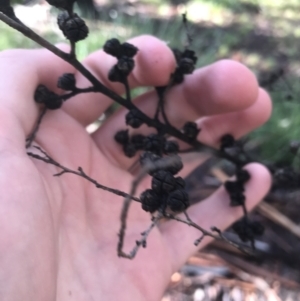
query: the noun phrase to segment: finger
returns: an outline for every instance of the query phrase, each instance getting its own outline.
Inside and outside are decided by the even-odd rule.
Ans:
[[[127,41],[136,46],[139,50],[137,54],[134,58],[135,62],[135,66],[128,78],[129,85],[131,89],[136,87],[145,86],[159,86],[166,85],[175,67],[175,60],[172,52],[166,43],[152,36],[143,35]],[[64,105],[64,109],[81,123],[87,125],[94,121],[114,102],[109,98],[99,93],[90,93],[78,95]],[[123,94],[125,91],[123,84],[108,81],[108,74],[110,69],[116,62],[116,58],[106,54],[103,50],[99,50],[88,56],[83,62],[86,68],[93,74],[107,87],[119,94]],[[76,82],[78,87],[83,88],[90,86],[90,82],[80,73],[76,71]]]
[[[227,61],[221,61],[208,67],[199,70],[192,75],[187,77],[183,84],[176,87],[167,95],[166,104],[166,110],[169,120],[175,127],[180,128],[187,121],[193,121],[205,115],[221,114],[231,112],[237,112],[245,110],[251,106],[257,101],[258,93],[258,84],[253,74],[244,66],[235,62]],[[137,156],[129,159],[124,156],[122,147],[115,142],[113,138],[114,134],[118,131],[126,128],[125,121],[125,117],[127,110],[121,109],[112,116],[93,136],[99,148],[115,163],[123,168],[127,169],[137,160]],[[154,92],[149,92],[138,98],[136,103],[141,110],[150,116],[154,116],[157,102],[157,97]],[[146,134],[154,130],[144,126],[137,130],[141,133]],[[253,124],[249,126],[246,122],[240,125],[244,133],[248,133],[248,128],[252,128]],[[260,112],[259,115],[264,114],[264,112]],[[106,141],[105,145],[101,141]]]
[[[189,208],[188,213],[192,221],[208,231],[213,226],[223,230],[230,226],[233,222],[242,217],[243,213],[241,207],[229,207],[230,200],[228,194],[222,186],[211,196],[205,200]],[[166,242],[170,249],[172,260],[173,258],[173,268],[175,272],[181,265],[185,263],[188,258],[200,248],[202,248],[210,242],[213,239],[209,237],[204,238],[199,247],[195,247],[193,242],[201,236],[201,232],[198,230],[176,221],[168,221],[160,226],[160,230],[165,238]],[[251,173],[251,179],[245,184],[246,207],[250,212],[268,192],[271,184],[271,178],[269,173],[265,167],[256,163],[252,163],[245,167]]]
[[[0,87],[1,91],[0,102],[1,103],[0,116],[1,120],[9,123],[8,116],[15,119],[14,126],[8,127],[1,134],[6,135],[18,142],[20,142],[21,137],[19,135],[23,136],[22,143],[24,146],[24,136],[29,134],[38,116],[38,108],[33,98],[36,87],[40,84],[45,84],[50,90],[59,91],[56,87],[58,77],[65,72],[73,72],[73,67],[47,50],[43,49],[36,50],[15,50],[3,51],[0,55]],[[21,127],[17,130],[19,134],[14,135],[17,126]],[[61,45],[58,47],[66,47]]]
[[[262,125],[270,118],[272,110],[272,102],[270,97],[266,91],[260,88],[259,91],[257,101],[247,108],[247,109],[235,112],[200,118],[197,122],[198,128],[202,130],[199,134],[198,139],[205,144],[213,147],[218,148],[220,144],[221,137],[227,134],[233,135],[235,139],[238,139]],[[185,143],[181,143],[181,149],[185,149],[189,146]]]

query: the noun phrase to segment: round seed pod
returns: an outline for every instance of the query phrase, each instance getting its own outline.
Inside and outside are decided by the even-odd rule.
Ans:
[[[45,105],[48,109],[53,110],[59,109],[62,105],[63,104],[63,100],[60,98],[54,93],[53,94],[51,97],[47,98],[46,102],[45,100]]]
[[[115,141],[122,145],[124,145],[128,143],[129,139],[129,137],[128,130],[121,130],[117,132],[114,137]]]
[[[115,65],[110,69],[108,76],[108,79],[113,82],[119,82],[123,83],[125,79],[125,77],[122,71]]]
[[[131,44],[126,42],[124,42],[121,46],[121,51],[122,55],[130,58],[134,57],[138,51],[138,48]]]
[[[153,153],[149,152],[145,152],[141,154],[140,158],[140,162],[141,166],[145,167],[146,165],[150,166],[150,171],[149,169],[148,174],[153,175],[158,169],[159,168],[155,168],[154,163],[161,159],[161,157]]]
[[[191,59],[194,64],[196,64],[197,60],[197,58],[194,51],[189,49],[186,49],[182,54],[182,58],[187,58]]]
[[[163,136],[156,134],[151,134],[147,136],[144,141],[144,149],[148,151],[155,152],[153,153],[161,154],[165,143],[165,139]]]
[[[243,205],[244,204],[246,199],[245,195],[241,192],[233,192],[235,193],[230,193],[230,197],[231,203],[230,201],[230,206],[234,207]]]
[[[173,175],[177,173],[183,168],[183,164],[181,159],[180,156],[176,155],[174,155],[172,156],[173,160],[172,164],[170,164],[167,166],[163,168],[163,169],[168,171],[172,173]]]
[[[232,228],[233,230],[239,237],[243,242],[247,242],[254,239],[254,234],[251,228],[248,223],[244,220],[243,219],[233,224]]]
[[[126,124],[134,128],[138,128],[139,127],[144,123],[143,118],[139,110],[135,109],[131,109],[125,116]]]
[[[159,160],[161,159],[161,157],[153,153],[149,152],[145,152],[141,154],[140,159],[140,163],[143,167],[144,166],[149,163],[154,163]]]
[[[152,189],[159,194],[160,193],[167,193],[171,191],[176,189],[177,184],[176,180],[172,174],[170,172],[162,170],[158,170],[160,171],[156,171],[153,175],[152,182]]]
[[[175,141],[165,141],[164,145],[164,149],[163,150],[165,154],[169,154],[178,153],[179,149],[179,146],[177,142]]]
[[[119,57],[120,57],[122,53],[121,46],[121,45],[118,39],[114,38],[111,39],[106,41],[105,45],[104,43],[103,49],[106,53],[118,58]]]
[[[62,105],[63,101],[60,97],[60,96],[53,92],[49,90],[46,86],[42,85],[39,85],[36,90],[34,96],[35,101],[38,103],[43,103],[49,109],[54,110],[60,108]]]
[[[198,128],[196,123],[194,122],[186,122],[183,127],[183,132],[190,140],[194,140],[196,139],[198,134],[201,131]]]
[[[159,208],[161,204],[161,197],[156,194],[153,190],[149,189],[148,189],[145,191],[140,195],[140,199],[142,203],[142,209],[148,212],[154,212],[159,209]]]
[[[178,65],[180,61],[182,56],[182,51],[180,51],[180,50],[176,48],[173,48],[171,49],[175,57],[175,59],[177,63]]]
[[[260,222],[254,221],[250,223],[250,228],[251,228],[254,235],[257,236],[262,236],[264,232],[265,228],[264,227]]]
[[[228,134],[224,135],[221,139],[221,144],[220,148],[221,150],[225,150],[226,148],[230,148],[234,146],[235,145],[235,141],[234,137],[230,134]]]
[[[185,187],[185,182],[183,178],[181,177],[177,177],[175,178],[176,182],[176,189],[184,189]]]
[[[126,144],[123,147],[124,154],[128,157],[131,158],[134,156],[135,156],[135,155],[137,151],[134,145],[130,143]]]
[[[118,60],[117,65],[117,67],[123,74],[126,77],[130,74],[134,67],[134,60],[132,58],[124,56],[123,56]]]
[[[172,80],[174,84],[179,84],[183,82],[184,80],[184,75],[178,67],[172,75]]]
[[[66,73],[59,77],[57,85],[58,88],[68,91],[74,90],[76,87],[76,80],[74,74],[70,73]]]
[[[243,184],[241,182],[233,181],[226,181],[224,184],[224,186],[226,190],[229,194],[240,192],[243,192],[244,190]]]
[[[58,15],[58,23],[59,27],[62,31],[65,37],[72,42],[77,42],[84,39],[88,36],[89,31],[83,19],[82,19],[76,14],[75,13],[72,17],[66,12],[64,12]]]
[[[188,58],[183,58],[181,60],[180,59],[179,68],[183,74],[189,74],[193,73],[194,69],[195,69],[195,65],[192,59]]]
[[[181,212],[185,210],[189,205],[189,199],[188,195],[185,190],[179,189],[178,190],[172,191],[168,196],[167,200],[167,204],[172,211],[175,212]]]
[[[137,150],[143,150],[144,148],[144,144],[145,136],[140,134],[137,134],[132,136],[130,142],[135,146]]]
[[[239,169],[236,174],[237,180],[239,182],[243,184],[247,182],[251,177],[248,171],[244,169]]]
[[[69,13],[67,11],[63,11],[59,13],[57,17],[57,23],[60,30],[63,31],[64,25],[66,21],[70,18]]]
[[[45,103],[46,99],[50,97],[49,96],[51,97],[51,93],[53,93],[53,92],[49,90],[46,86],[42,85],[40,85],[36,88],[35,92],[34,97],[35,102],[40,103]]]

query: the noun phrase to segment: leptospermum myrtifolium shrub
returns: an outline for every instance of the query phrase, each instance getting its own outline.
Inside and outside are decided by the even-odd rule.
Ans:
[[[122,42],[115,38],[108,40],[103,46],[104,51],[117,59],[117,63],[111,68],[108,74],[108,79],[113,82],[118,82],[124,85],[126,92],[126,97],[122,97],[105,86],[92,75],[76,58],[76,42],[87,38],[89,30],[83,19],[73,11],[74,0],[47,0],[47,2],[60,10],[57,19],[58,26],[66,38],[70,41],[71,49],[70,53],[65,53],[46,41],[22,23],[15,15],[9,0],[0,2],[0,19],[72,65],[88,79],[92,85],[86,88],[78,88],[73,74],[62,74],[57,81],[57,86],[67,92],[63,95],[59,95],[42,85],[37,86],[34,96],[36,102],[44,106],[33,131],[26,141],[26,148],[32,145],[40,124],[47,110],[57,110],[61,108],[65,101],[78,94],[91,92],[104,94],[126,108],[128,112],[125,117],[127,128],[121,129],[116,133],[112,133],[116,142],[123,148],[124,156],[133,157],[139,152],[140,158],[141,171],[137,178],[134,182],[129,193],[106,187],[91,178],[80,168],[76,170],[71,170],[51,158],[43,149],[37,147],[42,154],[34,154],[28,151],[28,155],[37,159],[56,166],[61,169],[60,175],[67,173],[72,173],[91,181],[96,187],[124,197],[124,202],[121,216],[118,248],[118,255],[127,258],[133,258],[141,246],[146,248],[146,240],[151,230],[161,218],[173,219],[187,224],[197,229],[201,232],[200,238],[195,241],[195,245],[199,244],[203,237],[208,236],[228,241],[217,228],[207,230],[194,223],[187,214],[186,209],[190,206],[189,196],[185,188],[185,180],[176,174],[183,168],[179,146],[175,139],[183,141],[189,144],[192,151],[209,151],[214,155],[226,159],[235,164],[236,168],[236,180],[225,182],[225,187],[230,197],[230,206],[241,206],[244,213],[243,219],[234,224],[233,229],[244,242],[250,242],[254,249],[255,237],[263,233],[263,228],[260,224],[249,220],[245,204],[244,185],[250,178],[249,173],[242,167],[251,161],[244,152],[242,144],[236,141],[230,133],[224,136],[220,141],[221,147],[217,150],[207,147],[197,140],[200,130],[195,122],[191,121],[186,122],[183,127],[178,129],[171,125],[167,117],[164,107],[164,100],[166,92],[183,82],[186,74],[190,74],[194,71],[197,58],[189,43],[184,50],[172,49],[177,63],[177,68],[170,76],[169,83],[164,87],[153,87],[157,93],[158,104],[154,117],[147,116],[132,102],[127,78],[135,66],[134,58],[140,49],[129,43]],[[130,253],[124,253],[123,246],[125,237],[126,221],[130,201],[140,202],[142,210],[149,212],[151,216],[149,229],[143,232]],[[137,186],[143,177],[148,174],[152,177],[151,187],[141,193],[139,197],[134,197]],[[157,131],[146,136],[140,134],[130,135],[128,128],[138,128],[143,125],[147,125]],[[191,40],[188,30],[187,21],[184,14],[183,19],[187,35],[187,41]],[[184,212],[184,219],[176,214]]]

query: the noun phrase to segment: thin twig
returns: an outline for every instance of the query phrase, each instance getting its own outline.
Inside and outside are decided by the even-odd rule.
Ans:
[[[184,212],[185,216],[186,216],[186,220],[172,214],[165,212],[164,217],[180,222],[199,230],[202,234],[200,238],[199,239],[195,241],[195,244],[198,240],[202,241],[205,236],[208,236],[217,240],[222,240],[233,246],[245,254],[253,256],[255,254],[254,253],[233,242],[226,238],[218,228],[214,227],[212,227],[212,231],[217,233],[219,235],[215,235],[211,232],[203,228],[197,224],[193,222],[186,212]]]
[[[156,226],[159,221],[159,220],[163,218],[163,214],[160,212],[156,215],[158,216],[153,216],[152,221],[152,222],[148,228],[143,232],[140,234],[142,235],[141,239],[136,241],[136,244],[129,254],[123,254],[122,258],[123,257],[124,257],[128,259],[133,259],[136,255],[140,247],[146,248],[147,240],[148,237],[152,229]]]
[[[45,115],[47,111],[47,107],[45,106],[44,106],[41,111],[37,121],[30,135],[27,137],[26,142],[26,148],[29,148],[34,140],[40,126],[43,118]]]
[[[188,25],[187,12],[186,12],[182,14],[183,20],[183,24],[185,31],[187,39],[186,46],[185,44],[185,49],[189,48],[191,45],[193,41],[192,35],[190,33],[190,29],[189,31]]]
[[[131,92],[128,81],[127,76],[124,80],[124,84],[126,93],[126,100],[130,102],[132,101],[131,96]]]
[[[70,169],[62,165],[49,156],[46,152],[39,147],[37,146],[33,146],[37,149],[41,152],[42,152],[45,157],[43,157],[37,154],[31,152],[27,152],[28,155],[36,159],[46,162],[46,163],[51,164],[63,170],[53,176],[60,176],[66,173],[69,173],[74,174],[83,178],[94,184],[96,187],[101,189],[112,193],[116,195],[131,199],[137,202],[140,202],[139,198],[134,197],[122,191],[105,186],[99,183],[95,180],[87,175],[80,166],[79,168],[78,166],[78,171]]]
[[[64,94],[59,96],[58,99],[61,99],[65,101],[79,94],[84,93],[97,92],[97,89],[94,87],[89,87],[87,88],[75,88],[72,92]]]

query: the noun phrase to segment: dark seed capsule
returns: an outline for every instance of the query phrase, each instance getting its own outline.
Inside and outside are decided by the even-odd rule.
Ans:
[[[160,193],[167,193],[171,191],[176,189],[177,184],[176,180],[172,174],[170,172],[162,170],[158,170],[160,171],[156,171],[153,175],[152,182],[152,189],[159,194]]]
[[[126,124],[134,128],[138,128],[139,127],[144,123],[142,114],[141,114],[139,110],[135,109],[131,109],[125,116]]]
[[[157,161],[161,159],[161,157],[153,153],[149,152],[145,152],[141,154],[140,159],[140,163],[143,167],[144,166],[147,164],[155,163]]]
[[[144,144],[144,148],[146,151],[150,151],[159,154],[161,154],[164,147],[165,142],[165,138],[163,136],[156,134],[151,134],[146,137],[145,136]]]
[[[233,230],[239,237],[243,242],[246,242],[254,239],[254,234],[252,230],[249,226],[249,225],[244,219],[233,224],[232,228]]]
[[[194,69],[195,69],[195,65],[193,61],[189,58],[183,58],[180,60],[179,67],[180,71],[184,74],[189,74],[193,73]]]
[[[107,41],[106,42],[103,47],[103,50],[107,53],[115,57],[120,57],[122,53],[121,50],[121,45],[118,39],[114,38]]]
[[[60,108],[62,106],[63,100],[55,93],[49,90],[46,86],[42,85],[39,85],[36,90],[34,96],[34,98],[37,103],[44,103],[47,108],[53,110]]]
[[[176,182],[176,189],[184,189],[185,187],[185,182],[183,178],[181,177],[177,177],[175,178]]]
[[[244,204],[246,199],[244,194],[241,192],[236,192],[234,193],[230,193],[230,197],[231,203],[230,201],[230,206],[234,207],[243,205]]]
[[[64,25],[65,23],[70,17],[69,13],[66,11],[62,11],[64,12],[59,13],[57,17],[57,24],[60,30],[63,31]]]
[[[230,148],[234,146],[236,141],[235,141],[234,137],[231,134],[228,134],[224,135],[221,139],[221,143],[220,148],[221,150],[225,150],[226,148]]]
[[[163,150],[165,154],[169,154],[178,153],[179,149],[179,146],[177,142],[175,141],[165,141],[164,145],[164,149]]]
[[[251,177],[248,171],[244,169],[239,169],[236,174],[237,180],[239,182],[243,184],[247,182]]]
[[[225,189],[226,189],[229,194],[234,193],[240,192],[244,192],[244,188],[242,183],[241,182],[233,181],[226,181],[224,184]]]
[[[145,167],[146,166],[149,168],[148,173],[149,175],[153,175],[159,168],[155,166],[155,164],[159,159],[160,161],[161,157],[151,152],[145,152],[141,154],[140,158],[140,162],[141,166]]]
[[[132,158],[134,155],[135,157],[135,155],[137,151],[134,145],[130,143],[126,144],[125,144],[123,148],[124,152],[124,153],[127,157]]]
[[[174,155],[173,154],[172,159],[173,157],[172,164],[170,164],[163,168],[163,169],[168,171],[172,173],[173,175],[177,173],[183,168],[183,164],[181,159],[178,155]]]
[[[66,21],[70,18],[69,13],[67,11],[63,11],[59,13],[57,17],[57,23],[60,30],[63,31],[64,25]]]
[[[135,146],[137,150],[143,150],[144,148],[144,144],[145,136],[140,134],[136,134],[131,137],[130,142]]]
[[[119,82],[123,83],[125,79],[126,78],[121,70],[115,65],[110,69],[108,76],[108,79],[113,82]]]
[[[194,122],[186,122],[183,127],[183,132],[190,140],[194,140],[196,139],[198,134],[201,131],[198,128],[196,123]]]
[[[255,236],[262,236],[264,232],[265,228],[264,227],[260,222],[255,221],[250,223],[250,227]]]
[[[122,145],[124,145],[128,143],[129,139],[129,137],[128,130],[121,130],[116,133],[114,137],[116,142],[117,142]]]
[[[121,45],[121,49],[122,55],[130,58],[134,57],[138,51],[138,48],[131,44],[126,42],[125,42]]]
[[[46,100],[53,92],[49,90],[46,86],[42,85],[40,85],[36,88],[35,92],[34,97],[35,102],[40,103],[45,103]]]
[[[177,48],[173,48],[171,49],[175,57],[175,59],[177,63],[178,65],[180,61],[182,56],[182,52],[178,49]]]
[[[64,35],[67,39],[73,42],[77,42],[84,39],[88,36],[89,31],[83,19],[82,19],[76,14],[75,13],[72,17],[66,12],[62,12],[58,17],[58,24]]]
[[[192,60],[192,61],[195,65],[197,61],[197,58],[194,51],[192,50],[187,49],[183,52],[181,57],[183,58],[187,58],[191,60]]]
[[[53,94],[51,97],[47,98],[46,102],[45,100],[45,105],[48,109],[53,110],[59,109],[62,105],[63,104],[63,100],[60,98],[59,97],[59,96],[54,93]]]
[[[179,84],[183,82],[184,80],[184,75],[180,70],[178,67],[172,75],[172,80],[174,84]]]
[[[145,190],[140,196],[140,199],[142,203],[142,209],[148,212],[155,212],[160,207],[161,203],[161,197],[156,194],[153,190],[149,189]]]
[[[124,56],[119,59],[117,63],[117,67],[123,74],[126,77],[130,74],[134,67],[134,60],[132,58]]]
[[[186,192],[186,191],[179,189],[181,190],[176,190],[172,192],[168,195],[167,204],[172,211],[175,212],[181,212],[185,210],[189,205],[189,198],[187,193]]]
[[[76,87],[76,80],[74,74],[70,73],[66,73],[59,77],[57,85],[58,88],[68,91],[74,90]]]

